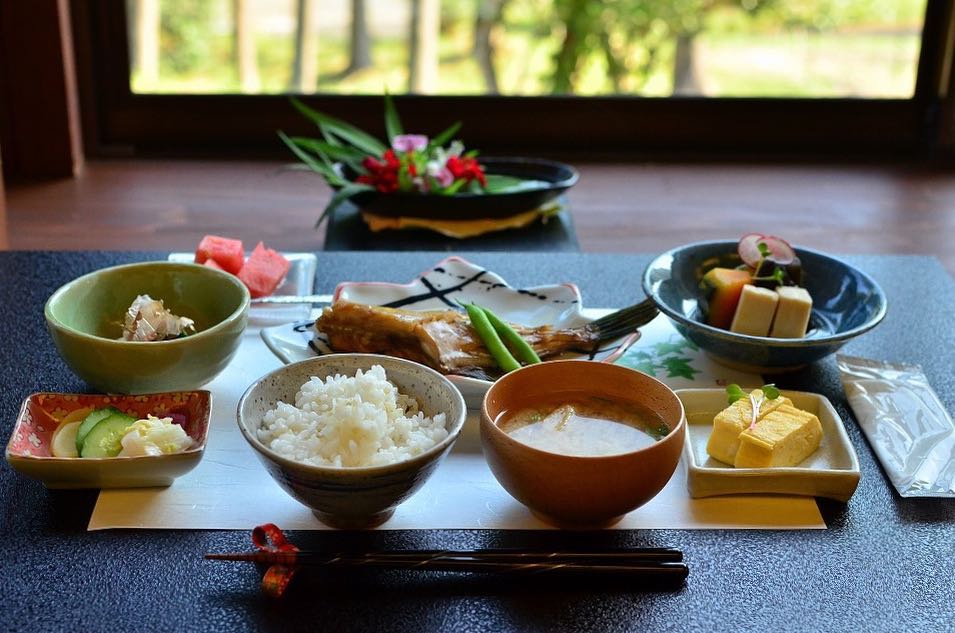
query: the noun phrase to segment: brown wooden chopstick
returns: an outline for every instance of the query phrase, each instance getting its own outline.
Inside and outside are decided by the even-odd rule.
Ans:
[[[300,567],[360,567],[384,569],[412,569],[438,571],[519,574],[594,574],[643,578],[686,579],[689,570],[682,560],[682,552],[669,548],[640,548],[627,550],[614,550],[591,552],[537,552],[510,550],[478,550],[456,551],[434,550],[413,550],[361,553],[292,552],[275,552],[263,551],[246,553],[207,554],[205,559],[255,562]]]

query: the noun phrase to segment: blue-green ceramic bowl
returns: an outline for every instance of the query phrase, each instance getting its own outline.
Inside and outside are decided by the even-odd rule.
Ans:
[[[702,294],[699,284],[706,271],[717,266],[735,267],[740,264],[736,241],[713,241],[685,245],[663,253],[650,263],[643,275],[643,289],[683,336],[697,345],[718,362],[736,368],[763,373],[777,373],[799,368],[834,353],[849,340],[875,327],[885,316],[887,304],[883,291],[870,276],[840,260],[812,250],[800,248],[795,249],[803,268],[803,284],[814,300],[809,333],[802,339],[785,339],[744,335],[713,327],[704,323],[700,301]]]
[[[236,352],[247,324],[250,301],[249,291],[236,276],[201,265],[154,261],[111,267],[87,274],[59,288],[46,303],[45,316],[52,339],[60,355],[73,372],[96,390],[107,393],[136,394],[196,389],[221,373]],[[121,341],[124,316],[131,303],[140,293],[164,300],[165,307],[177,315],[193,318],[197,332],[174,340],[151,342]]]

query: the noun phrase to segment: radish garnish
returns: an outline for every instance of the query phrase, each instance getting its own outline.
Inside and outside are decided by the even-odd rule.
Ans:
[[[769,251],[767,257],[783,267],[793,262],[796,256],[794,251],[791,245],[783,239],[775,236],[764,236],[760,243],[765,245],[766,249],[760,249],[764,254],[767,249]],[[760,248],[758,243],[757,248]]]
[[[796,254],[790,244],[783,239],[775,236],[768,236],[757,233],[751,233],[742,237],[738,244],[738,253],[743,262],[753,268],[757,268],[763,259],[770,259],[778,265],[785,266],[793,262]]]
[[[765,239],[763,235],[758,233],[751,233],[742,237],[738,244],[738,253],[743,262],[747,265],[753,268],[758,266],[763,257],[758,245],[761,241]]]

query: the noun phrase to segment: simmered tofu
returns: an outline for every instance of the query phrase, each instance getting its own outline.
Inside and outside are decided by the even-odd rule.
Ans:
[[[812,306],[811,296],[805,288],[790,286],[781,286],[775,290],[779,298],[775,316],[770,333],[770,337],[787,338],[801,338],[805,336],[810,318]]]
[[[769,334],[779,297],[775,291],[750,285],[745,285],[741,293],[740,298],[730,329],[733,332],[755,336],[765,336]]]

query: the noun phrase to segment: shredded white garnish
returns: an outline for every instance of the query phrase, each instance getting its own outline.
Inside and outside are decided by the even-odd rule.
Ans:
[[[143,342],[158,341],[176,338],[191,331],[195,331],[194,321],[188,318],[175,315],[165,308],[162,300],[156,300],[147,295],[138,295],[126,312],[122,340]]]

